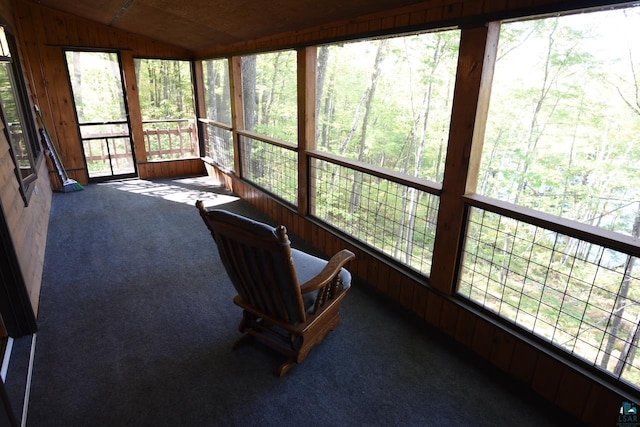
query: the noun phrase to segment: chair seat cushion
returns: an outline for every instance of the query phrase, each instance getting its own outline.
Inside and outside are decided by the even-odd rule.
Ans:
[[[301,285],[305,283],[320,273],[325,266],[327,265],[328,261],[314,256],[291,247],[292,256],[298,277],[298,280]],[[318,291],[314,291],[303,295],[304,308],[309,313],[313,308]],[[350,287],[352,278],[350,272],[344,268],[342,268],[340,274],[342,284],[341,289],[345,289]]]

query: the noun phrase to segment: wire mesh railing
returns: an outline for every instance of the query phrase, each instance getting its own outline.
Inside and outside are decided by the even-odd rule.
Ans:
[[[634,256],[520,220],[472,206],[470,211],[458,288],[458,292],[478,304],[602,370],[637,387],[640,385],[640,362],[638,346],[640,315],[640,264]]]
[[[295,206],[297,205],[298,175],[297,151],[295,147],[288,147],[282,144],[274,144],[244,135],[239,140],[242,174],[243,178],[286,202]]]
[[[428,276],[430,272],[436,228],[437,213],[439,205],[439,197],[422,190],[394,181],[392,176],[385,177],[356,168],[350,168],[347,164],[339,165],[323,159],[311,159],[311,184],[312,214],[332,226],[381,251],[392,258]]]
[[[228,172],[234,171],[234,152],[232,130],[228,127],[221,127],[220,125],[210,121],[201,120],[204,124],[205,150],[204,155],[210,159],[215,165]]]

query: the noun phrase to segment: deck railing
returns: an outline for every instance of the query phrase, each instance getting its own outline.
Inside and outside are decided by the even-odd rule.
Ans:
[[[148,161],[196,157],[199,155],[196,123],[194,119],[168,119],[164,120],[147,120],[143,121],[143,131]]]
[[[143,121],[143,133],[148,161],[197,157],[198,153],[197,132],[194,119],[169,119],[167,120],[155,120]],[[107,144],[111,141],[126,139],[130,137],[128,132],[123,127],[127,122],[107,122],[99,131],[93,130],[91,134],[82,135],[85,151],[85,157],[88,165],[105,163],[110,159],[117,162],[121,159],[129,160],[132,154],[127,150],[120,149],[112,143],[107,151]]]

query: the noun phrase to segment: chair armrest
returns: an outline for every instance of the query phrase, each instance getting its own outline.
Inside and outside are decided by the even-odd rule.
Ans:
[[[348,262],[354,259],[355,255],[349,250],[343,249],[334,255],[320,273],[308,281],[301,285],[300,290],[302,294],[303,294],[317,290],[325,286],[332,281],[335,276],[339,274],[343,266]]]

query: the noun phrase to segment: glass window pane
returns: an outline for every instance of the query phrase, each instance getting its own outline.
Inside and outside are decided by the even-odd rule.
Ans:
[[[138,84],[144,135],[147,149],[147,160],[159,160],[198,157],[199,153],[195,116],[195,107],[191,66],[189,61],[149,59],[134,59]]]
[[[8,42],[4,27],[0,27],[0,56],[8,57],[12,57],[8,44]]]
[[[31,156],[23,126],[20,111],[20,104],[15,92],[15,84],[12,73],[11,63],[7,62],[0,62],[0,101],[4,115],[5,125],[17,164],[18,171],[23,179],[34,173]]]
[[[232,123],[231,118],[230,86],[229,75],[229,66],[227,58],[203,61],[204,87],[204,95],[206,114],[206,119],[225,125],[229,128],[223,128],[214,123],[208,122],[203,127],[205,142],[205,155],[220,167],[228,171],[232,171],[234,167],[234,150],[230,128]]]
[[[292,51],[280,51],[274,53],[246,56],[242,58],[244,121],[245,129],[273,138],[296,144],[297,138],[297,100],[296,53]]]
[[[93,122],[116,121],[126,120],[126,114],[118,54],[111,52],[66,51],[66,56],[69,75],[71,80],[78,119],[80,124]]]
[[[318,117],[316,133],[318,149],[414,176],[442,182],[456,70],[460,32],[456,30],[319,47],[317,67],[317,106]]]
[[[20,192],[25,204],[29,204],[29,199],[35,186],[37,176],[35,165],[42,152],[40,142],[35,132],[36,128],[28,109],[29,107],[28,98],[14,38],[4,27],[0,25],[0,117],[7,141],[10,145]]]
[[[640,129],[640,106],[638,102],[640,59],[640,8],[631,8],[519,22],[506,23],[502,26],[477,192],[491,197],[622,233],[633,234],[634,219],[640,208],[640,152],[637,148]]]
[[[205,92],[204,95],[206,111],[206,118],[231,126],[231,115],[230,92],[228,59],[213,60],[203,61],[204,87]]]

